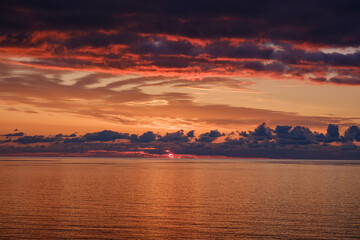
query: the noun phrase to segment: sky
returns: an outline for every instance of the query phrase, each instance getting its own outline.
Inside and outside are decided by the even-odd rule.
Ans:
[[[228,134],[234,131],[251,131],[264,123],[275,131],[276,125],[301,126],[326,134],[329,124],[335,124],[342,135],[350,126],[360,125],[360,32],[359,1],[341,0],[267,1],[191,0],[157,1],[125,0],[119,1],[71,0],[54,1],[37,0],[1,0],[0,7],[0,133],[4,135],[20,131],[30,135],[83,134],[105,130],[140,134],[150,131],[161,134],[183,130],[187,132],[195,130],[198,135],[215,130]]]

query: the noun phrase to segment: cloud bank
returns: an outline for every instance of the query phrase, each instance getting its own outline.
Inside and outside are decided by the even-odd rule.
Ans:
[[[11,134],[2,135],[4,139],[0,144],[0,151],[1,155],[51,154],[60,156],[64,154],[79,156],[89,156],[92,152],[98,156],[134,156],[153,157],[166,156],[170,153],[180,156],[193,157],[205,156],[246,157],[304,159],[360,159],[359,145],[360,141],[360,128],[356,126],[349,126],[341,136],[339,132],[339,126],[329,123],[326,133],[319,133],[302,126],[277,126],[273,129],[262,123],[252,131],[234,131],[230,133],[222,133],[217,130],[212,130],[195,136],[194,130],[187,132],[183,130],[167,133],[163,135],[149,131],[142,134],[135,134],[123,133],[107,130],[85,134],[80,136],[75,134],[69,135],[60,134],[53,136],[23,136]]]
[[[206,75],[266,76],[274,78],[288,78],[305,80],[318,84],[360,85],[359,79],[360,53],[360,21],[358,17],[359,2],[354,0],[334,1],[266,1],[166,1],[162,0],[149,2],[140,0],[132,1],[85,1],[81,0],[67,1],[14,1],[6,0],[1,2],[0,45],[1,51],[6,55],[22,56],[10,61],[38,67],[68,69],[80,69],[85,68],[100,71],[123,72],[160,73],[169,75],[184,74],[191,76]]]

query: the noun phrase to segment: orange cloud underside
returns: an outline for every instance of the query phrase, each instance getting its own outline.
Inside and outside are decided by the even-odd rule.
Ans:
[[[166,131],[180,128],[206,130],[213,128],[223,129],[252,128],[260,123],[302,125],[324,128],[329,122],[346,125],[358,122],[360,114],[357,108],[352,113],[349,107],[342,107],[348,111],[344,114],[317,114],[315,110],[307,112],[296,107],[301,101],[278,107],[265,100],[280,88],[284,80],[301,85],[327,85],[358,86],[357,77],[360,72],[359,66],[341,62],[336,59],[347,55],[324,55],[319,49],[329,46],[291,42],[293,49],[288,50],[280,44],[276,45],[267,39],[222,38],[217,40],[194,38],[165,34],[136,34],[134,42],[121,40],[120,32],[115,30],[98,30],[95,35],[106,42],[90,42],[88,33],[77,31],[72,32],[38,31],[32,32],[31,37],[22,44],[8,43],[0,46],[0,69],[3,73],[0,79],[0,88],[1,118],[0,122],[8,132],[13,128],[23,128],[30,132],[34,129],[39,132],[81,131],[85,132],[107,128],[118,130],[130,129],[134,132],[141,132],[148,129]],[[360,100],[353,92],[344,90],[344,100],[346,94],[352,98],[343,101],[343,106],[353,100]],[[232,92],[236,92],[238,104],[226,97]],[[288,60],[287,52],[300,54],[298,58]],[[215,101],[216,92],[223,92],[223,99]],[[271,86],[266,82],[260,90],[262,81],[278,82]],[[286,102],[285,95],[281,98],[274,95],[273,98]],[[1,36],[0,41],[7,41],[7,36]],[[307,98],[306,87],[303,93]],[[325,88],[327,92],[331,92],[330,88]]]

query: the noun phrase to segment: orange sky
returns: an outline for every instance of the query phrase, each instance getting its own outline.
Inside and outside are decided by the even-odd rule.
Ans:
[[[30,134],[82,133],[106,129],[138,133],[146,131],[164,132],[182,129],[202,132],[211,129],[230,131],[237,129],[248,130],[264,122],[271,126],[281,125],[306,126],[314,130],[324,131],[329,123],[338,124],[340,128],[360,123],[360,109],[357,105],[360,101],[360,45],[355,31],[347,31],[335,28],[330,33],[326,31],[334,19],[342,18],[343,29],[354,25],[353,11],[349,8],[346,15],[331,6],[314,6],[302,15],[312,17],[314,24],[299,18],[291,3],[287,3],[294,13],[277,9],[279,15],[289,20],[280,22],[272,13],[266,11],[273,6],[259,6],[259,10],[248,15],[234,10],[246,7],[235,4],[232,8],[220,5],[209,9],[197,8],[187,8],[187,14],[165,5],[157,9],[147,5],[141,11],[131,4],[125,8],[119,3],[106,10],[110,13],[103,15],[103,5],[69,9],[50,4],[42,6],[19,3],[4,5],[6,25],[0,32],[0,113],[1,135],[17,129]],[[102,16],[96,23],[85,19],[95,13]],[[325,14],[329,19],[326,24],[315,16]],[[55,18],[49,17],[48,12],[63,20],[60,25]],[[252,9],[250,1],[247,6]]]
[[[28,133],[54,134],[60,132],[70,133],[75,132],[81,133],[106,129],[121,131],[141,132],[152,130],[163,132],[181,129],[205,131],[209,129],[220,129],[224,130],[241,129],[247,130],[263,122],[273,125],[281,124],[310,126],[314,129],[323,130],[329,122],[340,124],[358,123],[359,111],[354,108],[354,102],[360,102],[358,87],[348,86],[310,84],[306,81],[267,78],[263,76],[241,77],[232,76],[226,77],[211,76],[192,80],[190,73],[185,79],[178,76],[146,75],[142,77],[139,73],[129,74],[114,74],[90,71],[41,69],[7,62],[1,65],[2,69],[7,69],[8,75],[2,76],[1,89],[1,119],[2,131],[9,132],[16,128]]]

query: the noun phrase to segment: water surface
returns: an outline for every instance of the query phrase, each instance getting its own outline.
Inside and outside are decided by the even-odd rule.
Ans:
[[[263,239],[348,239],[360,238],[360,161],[287,160],[205,159],[126,159],[104,158],[22,158],[0,157],[0,239],[30,238],[51,239],[63,238],[78,239]]]

